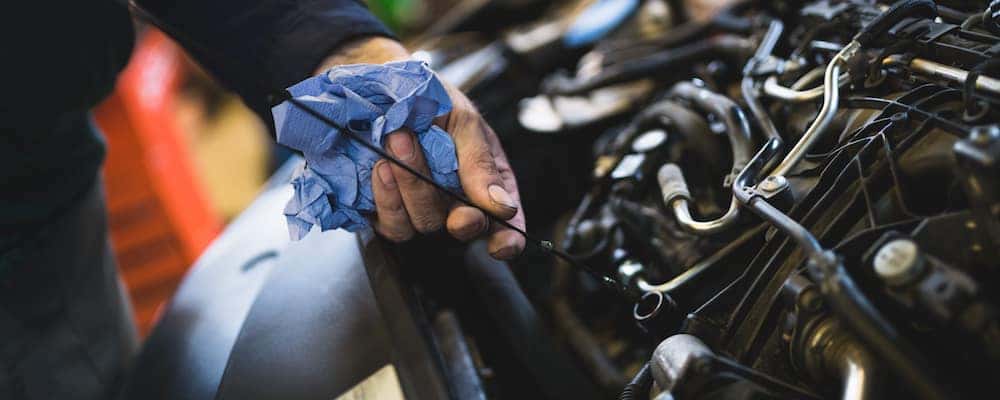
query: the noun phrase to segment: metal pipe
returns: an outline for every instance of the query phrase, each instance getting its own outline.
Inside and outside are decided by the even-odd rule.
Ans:
[[[749,125],[745,115],[736,103],[727,97],[696,85],[691,82],[680,82],[673,86],[669,94],[690,101],[700,108],[718,117],[726,128],[728,138],[730,143],[733,160],[732,175],[738,174],[753,155],[754,148]]]
[[[746,65],[743,72],[744,77],[741,82],[741,94],[756,122],[767,138],[779,141],[776,143],[780,146],[784,143],[773,121],[765,109],[759,97],[759,92],[753,74],[760,64],[771,57],[775,46],[783,31],[784,27],[780,20],[772,20],[754,56]]]
[[[765,80],[763,89],[765,94],[771,97],[786,101],[799,103],[812,101],[824,95],[826,86],[824,85],[805,90],[799,90],[792,88],[785,87],[779,84],[776,76],[771,76]],[[845,74],[839,76],[837,81],[838,87],[846,85],[849,81],[847,75]],[[811,71],[799,79],[807,82],[806,78],[814,78],[808,75]]]
[[[670,94],[689,101],[720,118],[726,128],[732,151],[733,164],[730,177],[737,174],[750,159],[752,150],[752,139],[748,121],[745,115],[732,100],[707,89],[699,87],[690,82],[680,82],[671,89]],[[682,192],[687,192],[682,172],[674,164],[665,164],[659,171],[658,180],[664,193],[664,203],[673,209],[676,220],[681,227],[689,232],[700,235],[705,235],[719,232],[735,223],[739,216],[739,202],[733,197],[726,213],[720,217],[707,221],[698,221],[693,218],[689,206],[690,195],[668,194],[665,187],[683,187]]]
[[[779,210],[771,205],[764,199],[755,195],[754,187],[758,176],[765,166],[780,150],[780,140],[771,139],[763,146],[757,154],[737,177],[733,185],[734,197],[770,223],[784,232],[801,246],[810,258],[824,256],[824,250],[818,241],[807,229]]]
[[[845,355],[842,362],[842,368],[841,372],[843,383],[842,399],[847,400],[861,400],[879,398],[874,394],[876,387],[871,376],[875,369],[873,366],[874,362],[871,356],[865,352],[861,354],[854,353]]]
[[[642,292],[650,292],[654,291],[669,294],[695,281],[700,277],[711,267],[718,265],[720,261],[742,247],[751,239],[762,234],[767,225],[761,224],[756,227],[745,232],[734,240],[730,241],[721,249],[709,256],[698,262],[680,274],[665,282],[657,284],[648,282],[644,278],[640,277],[636,280],[636,285]]]
[[[747,76],[742,79],[741,86],[742,95],[750,110],[764,134],[769,138],[780,138],[780,135],[773,121],[767,114],[757,95],[757,91],[752,77]]]
[[[902,66],[910,68],[915,71],[934,77],[943,79],[958,83],[964,83],[969,75],[968,71],[920,58],[915,58],[907,63],[904,57],[900,55],[893,55],[888,57],[883,61],[883,65],[892,66]],[[995,94],[1000,94],[1000,80],[985,76],[980,76],[976,81],[976,87],[977,89],[991,92]]]
[[[824,100],[821,108],[813,122],[795,145],[771,174],[772,176],[787,175],[796,164],[803,159],[811,147],[815,144],[832,121],[839,105],[839,89],[838,82],[841,66],[861,47],[856,41],[852,41],[839,52],[828,64],[824,78]]]
[[[861,342],[835,318],[823,316],[821,320],[811,324],[807,331],[803,348],[799,349],[801,359],[806,370],[817,380],[839,379],[841,383],[841,399],[846,400],[865,400],[878,398],[880,393],[879,381],[884,380],[878,361]]]
[[[715,219],[706,221],[698,221],[694,219],[690,212],[688,200],[679,197],[672,200],[671,207],[678,224],[687,231],[698,234],[713,234],[721,231],[735,222],[739,216],[739,201],[732,197],[729,208],[725,214]]]
[[[804,87],[809,84],[814,80],[822,78],[825,71],[825,68],[818,66],[804,74],[800,77],[792,84],[791,89],[800,90]]]

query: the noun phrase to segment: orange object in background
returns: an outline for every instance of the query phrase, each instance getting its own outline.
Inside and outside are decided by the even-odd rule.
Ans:
[[[221,219],[212,208],[196,176],[183,132],[178,129],[174,109],[177,94],[187,70],[182,50],[161,32],[148,28],[138,41],[130,63],[120,76],[115,92],[95,110],[96,119],[107,140],[108,154],[103,173],[106,187],[110,232],[119,268],[130,293],[140,333],[145,336],[155,322],[159,308],[170,298],[187,269],[221,230]]]

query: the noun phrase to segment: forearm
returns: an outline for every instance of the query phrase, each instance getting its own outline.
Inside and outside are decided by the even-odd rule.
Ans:
[[[264,118],[270,118],[267,98],[271,91],[288,87],[312,75],[328,56],[356,38],[384,37],[392,35],[375,17],[371,15],[360,0],[135,0],[138,4],[166,27],[194,58],[226,86],[235,91]]]
[[[410,53],[397,41],[389,38],[378,36],[368,36],[350,40],[335,48],[333,52],[319,64],[316,73],[320,73],[338,65],[363,63],[374,64],[379,64],[394,61],[408,60]]]

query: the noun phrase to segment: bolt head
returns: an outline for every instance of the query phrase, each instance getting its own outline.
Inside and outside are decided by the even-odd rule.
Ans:
[[[758,187],[761,190],[767,192],[774,192],[784,189],[788,184],[786,177],[780,176],[769,176],[762,181],[760,183]]]

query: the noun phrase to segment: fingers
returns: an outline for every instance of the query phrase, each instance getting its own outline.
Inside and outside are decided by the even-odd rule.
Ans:
[[[447,218],[447,225],[449,233],[456,238],[463,241],[470,241],[482,235],[491,225],[484,214],[475,208],[467,206],[455,206]],[[507,228],[499,224],[491,224],[494,225],[488,240],[488,251],[495,259],[506,260],[514,258],[522,252],[525,246],[525,240],[524,236],[512,229]],[[518,212],[509,222],[522,229],[524,228],[524,218],[522,212]]]
[[[521,253],[525,246],[525,240],[523,236],[511,229],[503,229],[491,234],[488,242],[487,249],[492,257],[499,260],[509,260],[515,257]]]
[[[459,167],[459,176],[464,190],[472,201],[499,218],[508,219],[514,217],[520,207],[519,199],[511,194],[517,188],[510,187],[502,180],[497,158],[504,158],[498,142],[493,147],[488,138],[496,135],[464,97],[460,93],[456,92],[451,95],[456,106],[448,116],[446,126],[455,143]]]
[[[484,234],[489,226],[487,218],[480,210],[464,205],[457,205],[452,209],[447,218],[446,224],[448,232],[457,239],[463,241],[469,241]]]
[[[512,229],[499,227],[490,235],[487,248],[490,254],[496,259],[507,260],[514,258],[524,250],[526,243],[525,237]],[[506,187],[510,188],[510,194],[520,204],[519,190],[513,172],[496,136],[492,134],[486,138],[490,146],[495,149],[497,155],[496,160],[497,169],[501,179]],[[519,208],[517,212],[508,222],[522,230],[526,230],[524,210]]]
[[[377,231],[391,240],[398,241],[407,240],[417,232],[424,233],[434,232],[445,225],[450,234],[459,240],[468,241],[489,232],[488,250],[493,257],[506,260],[518,256],[525,247],[525,238],[514,229],[506,228],[499,224],[490,224],[486,215],[476,208],[463,205],[455,205],[445,217],[443,198],[433,186],[424,182],[401,167],[383,160],[376,164],[372,182],[377,214],[375,225]],[[452,112],[435,120],[449,132],[455,143],[459,167],[459,175],[464,191],[471,201],[494,216],[505,220],[521,230],[525,229],[524,215],[515,178],[497,137],[468,100],[459,91],[448,88],[454,105]],[[387,151],[400,161],[428,177],[429,173],[423,153],[414,135],[406,130],[387,135],[385,143]]]
[[[384,160],[380,160],[374,165],[372,177],[372,186],[376,209],[376,216],[374,226],[376,231],[389,240],[396,242],[408,241],[414,234],[414,229],[410,221],[390,165]]]
[[[435,188],[399,166],[394,164],[390,167],[411,224],[415,230],[421,233],[430,233],[438,230],[443,226],[445,219],[444,204]],[[430,175],[423,153],[413,134],[405,130],[401,130],[388,135],[386,142],[389,152],[397,159],[426,176]]]

